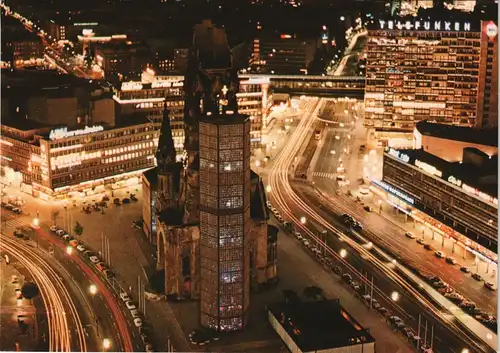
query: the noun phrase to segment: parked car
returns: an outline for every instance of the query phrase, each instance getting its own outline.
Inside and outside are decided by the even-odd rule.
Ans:
[[[55,225],[51,225],[53,226],[50,226],[50,230],[53,232],[57,232],[58,230],[58,229]]]
[[[407,232],[406,231],[405,236],[410,239],[415,239],[416,237],[413,233],[409,232]]]
[[[100,259],[96,256],[90,256],[90,258],[89,258],[92,263],[96,264],[100,262]]]
[[[122,201],[123,204],[127,204],[130,203],[130,199],[128,198],[123,198]]]
[[[461,271],[465,273],[470,273],[470,269],[469,268],[465,266],[461,266],[460,268],[460,272]]]
[[[428,244],[424,244],[424,249],[431,251],[435,249],[431,246],[433,245]]]
[[[126,301],[125,304],[127,308],[127,309],[132,310],[136,309],[136,307],[134,303],[130,300],[128,301]]]
[[[347,274],[343,274],[342,277],[342,278],[344,281],[345,282],[349,284],[352,282],[352,277],[351,275],[346,273]]]
[[[364,210],[368,212],[372,212],[372,210],[373,210],[371,206],[364,206]]]
[[[447,256],[443,253],[445,252],[439,251],[435,251],[435,256],[439,258],[444,258]]]
[[[56,230],[56,233],[57,235],[62,237],[62,236],[66,234],[67,233],[63,230],[61,229],[57,229],[59,230]]]
[[[470,276],[473,278],[478,281],[481,281],[482,279],[481,275],[478,274],[478,273],[474,273]]]
[[[493,291],[497,289],[495,288],[493,283],[491,282],[485,282],[484,285],[484,287],[488,289]]]
[[[77,247],[78,245],[78,241],[74,239],[73,239],[69,241],[69,245],[73,247]]]
[[[19,230],[15,230],[13,233],[13,235],[17,238],[22,238],[20,239],[24,238],[25,235]]]
[[[77,247],[77,250],[81,252],[83,252],[87,249],[82,245],[80,243]]]
[[[446,257],[445,261],[450,264],[455,265],[457,263],[455,259],[452,257]]]
[[[416,240],[417,243],[421,245],[425,245],[426,244],[424,238],[420,238]]]
[[[143,324],[141,319],[140,318],[136,318],[135,317],[134,322],[135,327],[140,328],[138,327],[142,327]]]
[[[120,298],[125,302],[130,301],[130,299],[127,293],[125,292],[121,292],[120,294]]]

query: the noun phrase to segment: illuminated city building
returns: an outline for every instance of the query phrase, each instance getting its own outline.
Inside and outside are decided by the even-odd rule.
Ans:
[[[250,133],[251,139],[251,148],[266,148],[263,144],[263,132],[268,125],[267,118],[274,103],[272,89],[270,89],[269,78],[254,79],[250,79],[244,80],[240,80],[239,92],[236,94],[239,113],[249,116],[251,127]]]
[[[34,196],[47,200],[54,198],[62,198],[69,194],[76,197],[104,191],[106,186],[117,188],[138,183],[142,172],[155,165],[154,154],[158,140],[159,123],[142,121],[112,127],[94,126],[75,129],[61,128],[10,126],[2,123],[1,152],[3,175],[7,177],[6,182],[24,184],[20,185]]]
[[[305,40],[299,39],[292,35],[288,34],[282,34],[278,37],[261,37],[254,39],[252,55],[250,65],[253,72],[260,72],[274,74],[307,74],[307,68],[314,58],[317,43],[313,40]]]
[[[138,114],[142,115],[155,122],[159,123],[162,121],[164,105],[168,108],[175,147],[179,154],[184,150],[184,125],[183,121],[184,111],[183,86],[184,76],[156,76],[153,70],[148,69],[142,73],[140,81],[130,81],[121,83],[120,89],[114,89],[114,98],[117,108],[117,114],[123,116],[130,116]]]
[[[393,141],[393,145],[407,145],[411,140],[411,134],[416,122],[426,119],[440,123],[460,126],[479,127],[496,125],[498,112],[497,103],[498,72],[497,65],[497,28],[495,23],[474,21],[458,16],[456,20],[422,19],[413,17],[375,21],[374,27],[368,29],[367,60],[365,95],[365,125],[368,130],[370,140],[402,138],[398,143]]]
[[[381,181],[374,180],[373,184],[388,193],[390,202],[411,217],[422,220],[433,227],[432,237],[438,237],[443,243],[452,242],[454,251],[459,255],[468,250],[485,262],[496,266],[497,260],[498,230],[497,168],[498,164],[498,139],[496,129],[480,130],[424,122],[420,122],[416,127],[414,134],[414,149],[389,149],[384,153],[383,170],[383,177]]]
[[[183,94],[184,76],[179,75],[173,76],[156,76],[153,70],[148,69],[142,73],[141,81],[122,82],[120,89],[115,89],[113,98],[117,104],[117,114],[126,116],[139,113],[156,122],[161,122],[164,102],[166,102],[169,112],[171,127],[176,149],[180,154],[184,149],[184,99]],[[267,117],[273,104],[273,91],[270,87],[268,78],[244,78],[240,80],[237,96],[238,110],[243,114],[249,115],[251,121],[252,149],[264,147],[262,134],[267,125]]]
[[[200,235],[201,285],[200,300],[201,322],[202,326],[222,331],[231,331],[241,329],[246,324],[250,293],[248,236],[251,224],[250,211],[250,121],[246,115],[232,115],[208,116],[200,122],[199,130],[200,146]]]

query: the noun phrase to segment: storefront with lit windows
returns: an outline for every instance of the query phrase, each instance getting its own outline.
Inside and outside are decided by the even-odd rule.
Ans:
[[[390,149],[384,155],[383,180],[373,179],[370,188],[379,202],[387,203],[414,221],[416,230],[431,229],[433,239],[442,240],[443,244],[447,241],[451,242],[452,250],[460,254],[467,250],[480,260],[496,268],[498,259],[497,248],[497,219],[498,202],[497,198],[475,188],[459,179],[459,174],[453,175],[430,164],[428,160],[424,161],[423,154],[412,153],[413,150],[398,151]],[[417,223],[426,227],[416,227]]]

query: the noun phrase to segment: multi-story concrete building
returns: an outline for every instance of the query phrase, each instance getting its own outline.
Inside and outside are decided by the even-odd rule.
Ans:
[[[282,34],[278,37],[264,37],[254,39],[253,44],[253,51],[250,63],[252,71],[257,72],[262,72],[274,74],[307,74],[307,69],[310,63],[314,58],[316,50],[316,42],[313,40],[305,40],[299,39],[289,34]]]
[[[250,291],[249,262],[249,233],[251,225],[250,208],[250,122],[247,116],[241,115],[218,115],[208,116],[199,122],[200,184],[200,198],[199,202],[200,222],[200,271],[201,287],[200,299],[201,325],[220,331],[232,331],[240,329],[246,325]]]
[[[403,138],[402,143],[411,141],[411,134],[416,122],[426,119],[440,123],[470,127],[475,126],[479,127],[496,124],[497,114],[496,104],[498,73],[496,62],[497,58],[497,28],[495,23],[474,21],[458,16],[456,20],[406,18],[378,20],[368,32],[366,83],[365,92],[365,124],[368,129],[370,138],[381,139],[390,139],[398,135]]]
[[[179,75],[173,76],[155,76],[153,70],[149,69],[142,74],[142,81],[131,81],[122,83],[120,89],[115,89],[114,99],[117,104],[117,114],[126,116],[141,113],[156,122],[161,122],[164,102],[166,102],[169,112],[171,127],[176,149],[180,154],[184,149],[184,99],[183,94],[184,76]],[[252,149],[263,148],[263,133],[267,126],[267,118],[274,102],[273,97],[273,92],[269,84],[269,78],[245,78],[240,81],[239,93],[236,93],[239,113],[250,116],[251,124],[251,141]]]
[[[467,128],[422,122],[418,124],[415,130],[415,149],[389,149],[384,153],[383,170],[383,178],[380,182],[374,179],[373,183],[391,195],[391,202],[413,218],[420,214],[433,220],[427,224],[435,223],[433,237],[438,236],[443,242],[452,241],[454,251],[461,252],[470,251],[481,259],[490,264],[497,264],[498,226],[497,172],[498,160],[498,138],[495,130],[474,130]]]
[[[251,138],[251,143],[252,149],[259,148],[266,148],[263,144],[263,132],[267,126],[267,118],[274,103],[272,90],[270,88],[270,82],[269,78],[254,79],[250,78],[250,79],[240,81],[240,88],[237,94],[238,113],[250,116],[251,128],[250,132]]]
[[[176,150],[181,153],[184,147],[184,122],[183,124],[184,110],[183,87],[184,76],[155,76],[153,70],[149,69],[142,73],[141,81],[136,81],[122,82],[120,89],[114,89],[114,94],[113,98],[116,103],[116,110],[118,115],[126,117],[138,114],[142,115],[155,122],[161,123],[163,115],[164,106],[166,105],[169,111],[171,127]]]
[[[3,175],[7,177],[6,182],[23,182],[34,196],[47,200],[60,197],[89,195],[104,191],[106,186],[117,188],[127,185],[138,184],[143,171],[155,166],[154,152],[158,142],[159,123],[141,120],[106,128],[102,126],[83,127],[78,129],[37,127],[18,127],[2,124],[1,152]]]

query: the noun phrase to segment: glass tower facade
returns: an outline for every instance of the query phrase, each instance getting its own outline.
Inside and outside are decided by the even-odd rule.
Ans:
[[[246,325],[250,291],[249,270],[249,253],[248,238],[251,220],[250,215],[250,122],[247,116],[236,114],[203,118],[199,124],[199,149],[200,163],[199,176],[200,198],[199,208],[200,212],[200,237],[201,285],[200,302],[201,322],[202,326],[220,331],[233,331],[242,329]]]

